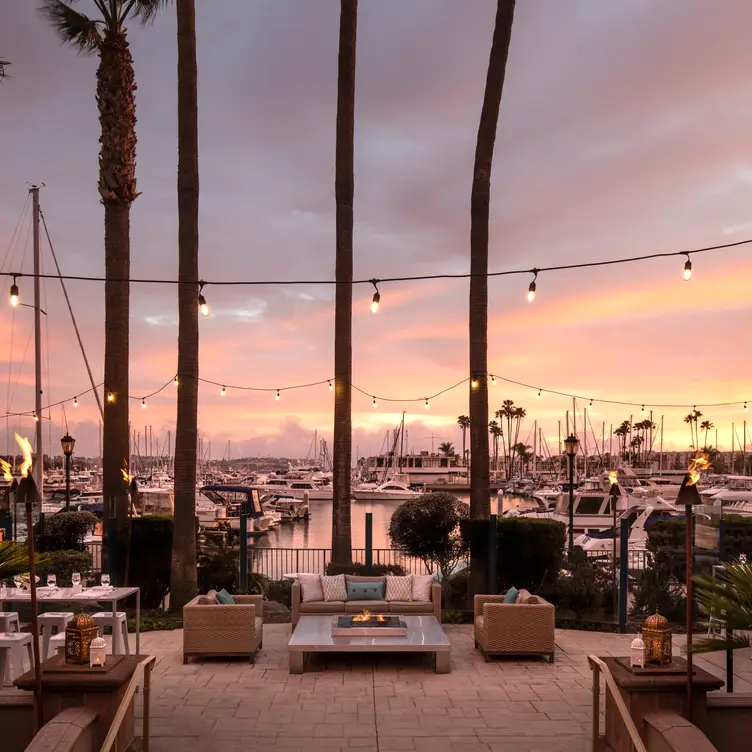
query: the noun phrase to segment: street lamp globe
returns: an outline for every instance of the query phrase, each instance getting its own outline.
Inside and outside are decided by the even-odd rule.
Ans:
[[[575,435],[571,434],[564,441],[566,453],[570,455],[576,455],[578,451],[580,442]]]
[[[73,453],[74,448],[75,444],[75,439],[67,434],[61,438],[61,444],[64,455],[69,456]]]

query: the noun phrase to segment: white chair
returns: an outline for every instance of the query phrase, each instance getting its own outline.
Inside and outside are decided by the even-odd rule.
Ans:
[[[38,622],[41,628],[42,640],[41,655],[47,657],[49,650],[49,641],[53,634],[60,633],[64,633],[67,625],[74,616],[73,612],[49,612],[38,615]]]
[[[20,632],[20,624],[18,612],[0,612],[0,632]]]
[[[114,616],[112,612],[97,612],[91,616],[100,628],[100,632],[103,636],[105,627],[110,627],[112,631],[112,654],[120,654],[123,652],[127,655],[130,655],[126,616],[125,612],[117,612]],[[124,651],[120,644],[122,640],[124,644]]]
[[[46,658],[51,658],[58,653],[59,650],[65,648],[65,632],[63,631],[51,636],[49,640],[48,655],[47,653]]]
[[[28,657],[29,671],[34,665],[32,647],[32,637],[30,633],[15,632],[13,633],[0,633],[0,684],[13,682],[13,680],[24,673],[24,665],[23,652],[26,647]]]

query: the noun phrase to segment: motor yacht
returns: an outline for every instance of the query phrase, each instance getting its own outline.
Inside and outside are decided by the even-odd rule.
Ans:
[[[279,514],[282,522],[302,520],[308,520],[310,513],[308,504],[305,500],[297,499],[294,497],[281,494],[271,494],[261,497],[261,503],[262,509],[266,512],[273,512]]]
[[[352,491],[353,498],[357,501],[402,501],[420,496],[422,492],[413,490],[403,483],[398,481],[388,481],[375,487],[365,487],[366,484],[359,486]]]

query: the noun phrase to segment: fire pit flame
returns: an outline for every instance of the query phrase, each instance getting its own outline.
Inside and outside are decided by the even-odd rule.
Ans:
[[[364,609],[361,614],[354,616],[352,620],[354,622],[366,622],[371,620],[371,614],[369,610]]]
[[[377,621],[380,623],[384,623],[385,621],[385,619],[383,615],[382,614],[378,614],[377,617]]]

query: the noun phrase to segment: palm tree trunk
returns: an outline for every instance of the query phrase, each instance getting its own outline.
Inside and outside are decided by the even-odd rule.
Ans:
[[[113,202],[105,204],[105,267],[107,280],[105,284],[105,344],[104,387],[106,395],[113,395],[106,398],[103,426],[103,498],[105,506],[105,520],[114,517],[116,521],[117,543],[108,539],[109,549],[119,551],[115,557],[115,583],[124,583],[128,506],[127,486],[121,470],[128,467],[129,449],[129,291],[129,242],[130,236],[129,207]],[[103,540],[107,535],[107,525],[105,521]]]
[[[357,0],[341,0],[338,69],[335,172],[336,228],[336,252],[335,345],[335,371],[332,542],[332,562],[343,567],[352,561],[351,519],[351,480],[352,430],[351,426],[352,378],[352,304],[354,165],[354,133]]]
[[[196,492],[197,427],[199,361],[198,292],[195,282],[198,278],[199,231],[198,223],[199,197],[197,72],[195,16],[194,0],[177,0],[178,76],[178,242],[179,264],[178,307],[179,320],[177,416],[175,446],[175,496],[170,595],[170,608],[174,611],[182,611],[183,606],[194,597],[197,589],[195,496]]]

